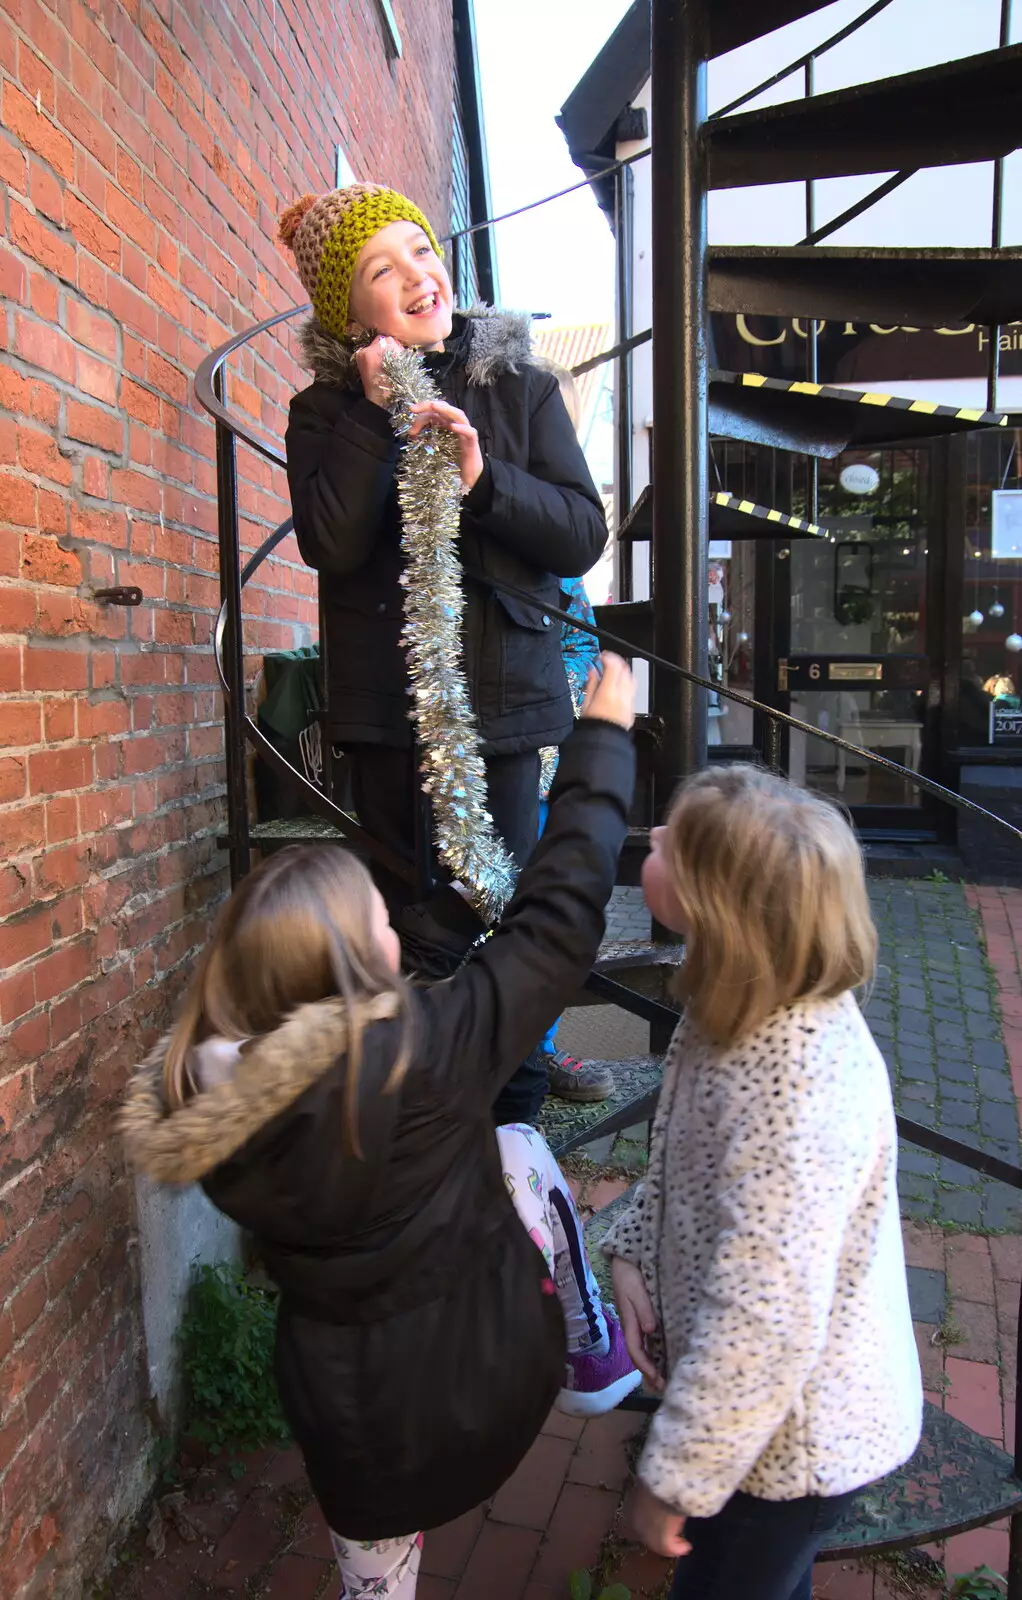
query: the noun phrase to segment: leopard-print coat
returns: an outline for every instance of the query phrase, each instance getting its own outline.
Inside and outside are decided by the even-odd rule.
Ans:
[[[639,1465],[639,1477],[657,1497],[686,1515],[716,1514],[737,1489],[773,1501],[848,1492],[881,1477],[911,1457],[920,1436],[922,1389],[908,1300],[896,1183],[897,1136],[887,1070],[852,994],[781,1008],[753,1033],[730,1048],[714,1048],[683,1020],[671,1045],[654,1131],[649,1171],[635,1202],[608,1232],[602,1248],[639,1266],[659,1316],[660,1357],[668,1386]]]

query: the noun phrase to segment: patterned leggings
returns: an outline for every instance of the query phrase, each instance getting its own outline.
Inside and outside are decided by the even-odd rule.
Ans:
[[[587,1261],[580,1224],[568,1185],[541,1133],[527,1125],[509,1124],[496,1129],[506,1187],[523,1224],[546,1261],[564,1313],[569,1353],[585,1352],[605,1342],[607,1330],[600,1292]],[[332,1532],[331,1536],[342,1579],[341,1600],[361,1600],[361,1596],[390,1600],[414,1600],[423,1542],[421,1533],[376,1542],[351,1540]]]

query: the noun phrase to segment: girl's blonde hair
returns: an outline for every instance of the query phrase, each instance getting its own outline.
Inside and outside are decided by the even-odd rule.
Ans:
[[[196,1091],[189,1060],[194,1046],[214,1034],[238,1042],[274,1031],[297,1006],[338,996],[345,1005],[347,1069],[345,1092],[345,1132],[350,1150],[361,1156],[357,1123],[359,1078],[368,1003],[380,994],[394,994],[402,1027],[398,1053],[383,1092],[395,1091],[406,1073],[411,1050],[411,1014],[407,982],[388,968],[372,936],[373,884],[366,867],[341,847],[321,845],[281,849],[245,878],[224,906],[171,1036],[163,1070],[164,1096],[168,1108],[177,1109]]]
[[[833,804],[749,764],[704,770],[682,784],[667,821],[663,849],[685,928],[686,957],[678,979],[678,992],[697,1028],[714,1043],[727,1046],[757,1027],[778,1007],[809,997],[834,997],[870,981],[876,968],[877,938],[867,896],[861,850],[848,822]]]
[[[572,373],[560,364],[545,355],[534,353],[532,361],[536,367],[553,375],[556,379],[573,427],[577,433],[581,422],[581,400],[578,385]]]

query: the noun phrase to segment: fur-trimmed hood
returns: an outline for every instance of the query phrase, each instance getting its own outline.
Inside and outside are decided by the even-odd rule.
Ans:
[[[235,1069],[229,1077],[192,1096],[180,1109],[168,1111],[161,1079],[170,1036],[161,1039],[133,1075],[120,1118],[130,1162],[156,1181],[181,1185],[198,1181],[232,1156],[263,1127],[282,1114],[334,1064],[347,1048],[347,1010],[340,999],[301,1006],[272,1033],[240,1046]],[[385,992],[365,1004],[365,1023],[391,1019],[398,1013],[396,996]]]
[[[527,312],[502,311],[477,303],[467,310],[455,312],[454,338],[467,323],[467,342],[466,369],[469,382],[477,386],[490,386],[505,372],[515,373],[532,362],[531,317]],[[355,358],[356,345],[337,339],[324,328],[317,318],[311,316],[299,331],[303,364],[311,370],[317,380],[338,387],[361,387]]]

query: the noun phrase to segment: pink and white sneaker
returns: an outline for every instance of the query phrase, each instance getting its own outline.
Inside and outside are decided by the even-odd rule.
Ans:
[[[565,1383],[555,1404],[557,1409],[568,1415],[587,1417],[601,1415],[613,1409],[642,1383],[641,1373],[632,1364],[616,1314],[611,1307],[604,1305],[609,1339],[609,1350],[601,1356],[588,1351],[569,1355]]]

